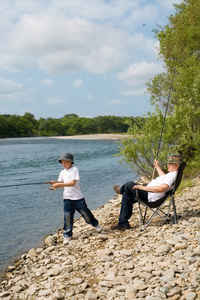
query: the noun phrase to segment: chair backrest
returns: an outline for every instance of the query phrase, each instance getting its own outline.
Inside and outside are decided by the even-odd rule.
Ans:
[[[186,165],[186,162],[181,162],[181,164],[179,166],[177,175],[175,183],[173,190],[175,192],[179,186],[182,180],[183,174],[184,169]]]

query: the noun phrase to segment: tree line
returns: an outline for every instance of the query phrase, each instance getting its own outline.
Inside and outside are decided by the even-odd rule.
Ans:
[[[68,114],[63,117],[58,119],[52,118],[40,118],[39,120],[35,119],[34,115],[30,113],[26,112],[23,116],[15,115],[0,115],[0,138],[28,137],[55,136],[63,136],[80,135],[89,134],[112,133],[126,133],[129,127],[133,125],[136,122],[140,122],[144,118],[138,117],[131,117],[109,116],[99,116],[92,118],[79,117],[78,115],[74,114]]]

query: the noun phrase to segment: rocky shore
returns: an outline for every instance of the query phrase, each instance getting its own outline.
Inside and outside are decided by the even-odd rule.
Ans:
[[[134,205],[134,212],[130,222],[132,229],[124,231],[112,231],[108,228],[117,222],[120,206],[121,196],[111,200],[102,207],[94,211],[94,215],[98,218],[103,229],[99,234],[81,218],[75,222],[73,240],[67,245],[63,245],[62,229],[57,234],[48,236],[44,240],[44,247],[36,249],[32,249],[21,257],[15,264],[9,266],[1,279],[0,294],[0,299],[7,300],[14,299],[55,300],[64,299],[77,300],[108,299],[112,300],[137,299],[155,300],[168,299],[184,299],[189,300],[200,299],[200,178],[193,179],[194,185],[176,193],[177,212],[181,217],[176,225],[165,224],[157,219],[143,232],[140,232],[139,227],[138,206]]]

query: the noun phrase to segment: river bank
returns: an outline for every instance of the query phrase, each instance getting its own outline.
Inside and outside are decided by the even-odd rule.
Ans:
[[[129,137],[129,135],[125,134],[91,134],[87,135],[83,135],[67,136],[55,136],[49,138],[66,139],[89,140],[118,140]]]
[[[173,299],[189,300],[200,299],[200,177],[193,179],[194,185],[176,193],[177,212],[181,217],[176,225],[164,224],[163,221],[156,220],[143,232],[139,231],[138,207],[136,205],[130,223],[133,229],[124,231],[112,231],[108,228],[117,222],[120,206],[121,196],[111,200],[103,206],[94,211],[94,215],[99,221],[103,229],[99,234],[81,218],[75,221],[73,240],[67,245],[63,245],[62,229],[54,235],[50,235],[45,238],[43,247],[36,249],[32,249],[21,257],[16,263],[8,267],[5,274],[1,279],[0,298],[5,300],[18,299],[39,299],[43,300],[66,299],[74,300],[105,299],[143,299],[150,300]]]

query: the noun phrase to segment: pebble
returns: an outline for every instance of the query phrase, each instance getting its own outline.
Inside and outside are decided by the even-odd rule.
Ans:
[[[176,225],[165,224],[156,217],[143,233],[139,231],[139,218],[137,205],[134,205],[132,217],[129,222],[133,229],[124,231],[113,231],[108,228],[117,222],[120,209],[121,196],[111,200],[102,207],[93,212],[103,229],[101,233],[97,232],[81,218],[75,221],[73,240],[67,245],[63,245],[62,229],[55,234],[44,237],[44,246],[37,249],[31,249],[19,259],[16,263],[9,266],[1,278],[0,291],[0,299],[7,300],[17,299],[54,300],[64,299],[75,300],[107,300],[124,300],[128,299],[153,300],[173,299],[190,300],[200,299],[200,178],[196,177],[194,181],[194,186],[176,193],[175,197],[177,212],[181,217]]]

